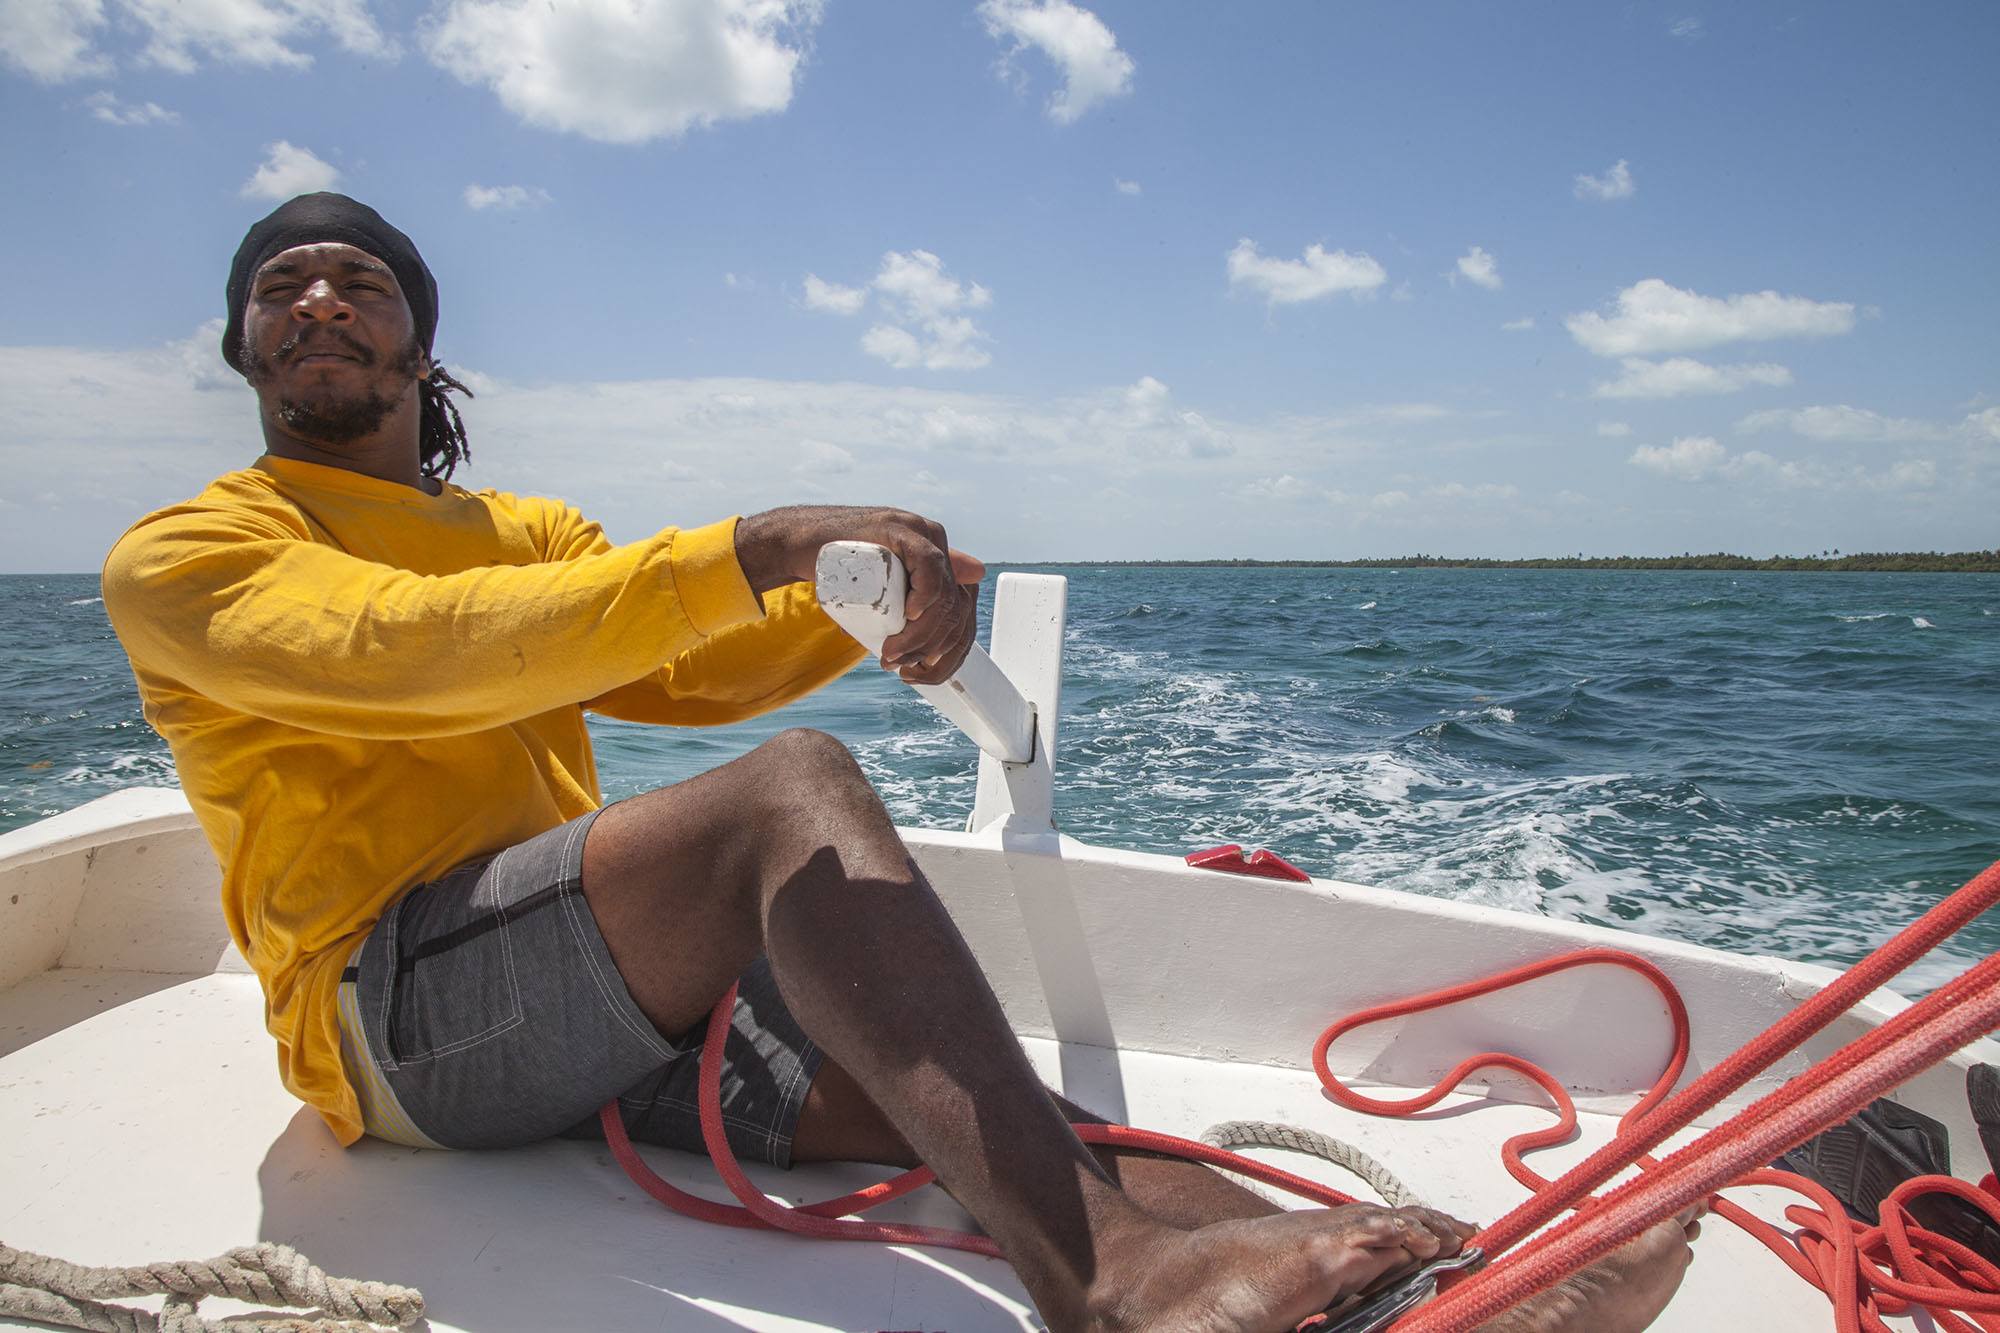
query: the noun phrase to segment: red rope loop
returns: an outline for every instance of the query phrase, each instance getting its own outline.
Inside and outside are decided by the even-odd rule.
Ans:
[[[1668,978],[1647,960],[1607,948],[1579,951],[1351,1015],[1327,1028],[1313,1049],[1313,1065],[1329,1098],[1351,1109],[1379,1115],[1409,1115],[1431,1107],[1479,1069],[1506,1068],[1528,1077],[1550,1095],[1559,1123],[1510,1138],[1501,1151],[1508,1170],[1535,1195],[1475,1238],[1489,1255],[1502,1254],[1569,1209],[1581,1210],[1397,1323],[1399,1333],[1445,1333],[1476,1326],[1706,1196],[1718,1215],[1744,1228],[1831,1299],[1840,1333],[1889,1333],[1882,1317],[1921,1307],[1948,1333],[2000,1333],[2000,1269],[1962,1244],[1915,1225],[1906,1205],[1921,1193],[1943,1192],[1968,1201],[2000,1226],[2000,1201],[1962,1181],[1934,1175],[1905,1182],[1882,1205],[1880,1226],[1864,1227],[1850,1219],[1832,1194],[1813,1181],[1763,1165],[1779,1154],[1853,1115],[1876,1097],[2000,1025],[2000,954],[1981,963],[1695,1141],[1657,1162],[1647,1152],[1720,1102],[2000,899],[1998,861],[1814,996],[1679,1093],[1672,1093],[1689,1057],[1687,1008]],[[1620,1120],[1617,1136],[1551,1184],[1527,1167],[1522,1154],[1567,1139],[1577,1125],[1574,1105],[1562,1083],[1528,1060],[1501,1052],[1474,1054],[1425,1092],[1402,1101],[1371,1098],[1347,1088],[1330,1072],[1328,1050],[1341,1036],[1365,1025],[1460,1002],[1585,964],[1621,966],[1642,974],[1659,990],[1674,1029],[1670,1056],[1658,1080]],[[651,1171],[629,1142],[615,1099],[600,1110],[601,1123],[614,1156],[642,1189],[678,1213],[723,1225],[772,1228],[823,1238],[941,1246],[998,1256],[990,1238],[937,1228],[861,1221],[850,1216],[913,1191],[935,1178],[922,1167],[845,1196],[795,1208],[767,1199],[741,1170],[721,1128],[720,1059],[736,993],[734,986],[712,1011],[699,1073],[703,1141],[740,1207],[681,1192]],[[1082,1141],[1168,1153],[1241,1174],[1326,1206],[1353,1202],[1349,1197],[1292,1174],[1198,1142],[1121,1126],[1074,1125]],[[1743,1185],[1783,1186],[1812,1202],[1786,1209],[1796,1233],[1766,1223],[1712,1192]],[[1646,1172],[1594,1201],[1590,1192],[1635,1162]]]
[[[698,1091],[704,1142],[715,1167],[741,1206],[727,1205],[679,1190],[652,1171],[631,1143],[614,1099],[600,1109],[600,1123],[614,1157],[639,1187],[672,1210],[695,1219],[734,1227],[778,1229],[816,1238],[937,1246],[1002,1258],[998,1247],[988,1237],[941,1228],[862,1221],[852,1217],[934,1182],[934,1173],[922,1166],[839,1198],[792,1207],[767,1198],[744,1173],[723,1130],[720,1100],[721,1057],[738,989],[733,985],[710,1013],[700,1064]],[[1328,1208],[1353,1202],[1354,1198],[1301,1176],[1210,1145],[1165,1134],[1123,1126],[1081,1123],[1070,1126],[1081,1141],[1168,1154],[1233,1172]]]

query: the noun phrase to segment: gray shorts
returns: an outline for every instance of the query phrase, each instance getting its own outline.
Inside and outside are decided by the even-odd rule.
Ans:
[[[633,1139],[702,1153],[696,1079],[704,1026],[663,1037],[643,1015],[620,978],[581,890],[582,850],[594,812],[412,890],[392,905],[351,957],[339,987],[343,1056],[370,1134],[415,1146],[481,1148],[513,1146],[552,1137],[599,1138],[598,1108],[616,1096]],[[760,959],[742,977],[721,1078],[725,1130],[738,1156],[786,1167],[801,1107],[822,1055],[785,1008],[766,964]]]

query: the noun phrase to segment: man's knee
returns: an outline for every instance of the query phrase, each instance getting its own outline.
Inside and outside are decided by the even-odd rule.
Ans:
[[[808,784],[821,789],[831,785],[866,784],[866,779],[854,757],[842,742],[828,733],[813,728],[795,727],[779,733],[753,751],[775,781]]]
[[[759,769],[755,776],[759,798],[821,835],[839,837],[844,832],[879,831],[891,827],[889,816],[875,790],[846,746],[833,736],[812,728],[791,728],[775,736],[751,753]]]

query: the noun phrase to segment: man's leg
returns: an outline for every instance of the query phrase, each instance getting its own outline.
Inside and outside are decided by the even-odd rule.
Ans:
[[[1222,1222],[1187,1233],[1159,1222],[1123,1195],[1073,1134],[1035,1076],[961,938],[904,850],[883,807],[845,749],[824,734],[793,730],[708,775],[613,806],[592,825],[584,855],[584,891],[615,962],[640,1010],[664,1033],[690,1028],[752,958],[764,951],[792,1013],[1004,1250],[1052,1328],[1282,1329],[1387,1272],[1462,1244],[1462,1231],[1429,1210],[1320,1210]]]
[[[1659,1225],[1621,1250],[1483,1326],[1479,1333],[1622,1333],[1644,1329],[1673,1296],[1693,1256],[1689,1244],[1699,1233],[1698,1209]],[[1279,1209],[1218,1172],[1183,1160],[1115,1149],[1092,1148],[1101,1165],[1135,1203],[1162,1220],[1186,1230],[1233,1218],[1264,1216]],[[918,1164],[915,1156],[851,1078],[829,1061],[822,1065],[803,1108],[793,1146],[793,1161],[858,1161],[907,1168]],[[1051,1092],[1066,1120],[1103,1123],[1101,1118]]]
[[[1170,1225],[1187,1230],[1225,1219],[1267,1216],[1283,1210],[1234,1181],[1225,1174],[1179,1158],[1126,1148],[1094,1147],[1090,1150],[1109,1179],[1142,1209]],[[917,1156],[847,1072],[829,1060],[821,1065],[802,1108],[792,1147],[793,1161],[855,1161],[907,1168],[920,1164]],[[1107,1123],[1103,1118],[1052,1092],[1059,1114],[1069,1123]]]

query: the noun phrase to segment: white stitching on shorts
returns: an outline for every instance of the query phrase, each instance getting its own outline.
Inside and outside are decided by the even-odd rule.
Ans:
[[[397,933],[402,903],[407,893],[388,906],[382,919],[387,927],[383,943],[389,962],[389,983],[382,989],[380,1024],[384,1037],[384,1048],[379,1067],[386,1071],[393,1071],[401,1067],[394,1057],[394,1043],[389,1039],[390,1003],[394,988]]]
[[[804,1036],[794,1064],[791,1077],[787,1083],[778,1108],[778,1115],[782,1117],[792,1105],[792,1092],[804,1075],[812,1052],[817,1047],[809,1036]],[[779,1138],[777,1119],[774,1118],[767,1132],[767,1141],[770,1149],[766,1157],[775,1157]],[[793,1135],[787,1134],[784,1138],[788,1157]],[[802,1113],[805,1094],[801,1094],[798,1103],[798,1108]]]

